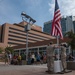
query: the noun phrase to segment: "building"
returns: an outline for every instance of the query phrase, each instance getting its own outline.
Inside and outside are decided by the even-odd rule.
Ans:
[[[43,32],[51,34],[49,33],[51,33],[52,25],[52,19],[51,21],[45,22],[44,25]]]
[[[16,23],[12,24],[6,23],[0,26],[0,47],[2,47],[11,46],[14,50],[14,52],[18,54],[18,53],[22,55],[22,57],[23,59],[23,56],[26,57],[26,50],[27,50],[29,54],[29,52],[33,53],[31,52],[37,53],[37,52],[46,54],[46,49],[47,45],[51,42],[49,41],[54,41],[52,42],[56,43],[56,41],[55,37],[50,36],[50,34],[42,32],[42,28],[40,26],[34,25],[32,26],[30,31],[28,31],[28,49],[26,49],[26,38],[25,25],[27,25],[27,22],[23,21],[24,22],[20,22],[19,24]],[[69,42],[68,38],[64,40],[60,40],[60,44],[62,42],[64,42],[68,40]],[[25,59],[27,58],[24,58]]]
[[[75,19],[74,15],[72,18],[72,16],[68,16],[66,17],[62,17],[61,22],[62,31],[63,35],[67,32],[72,30],[74,33],[75,30],[73,20],[75,20]],[[52,19],[51,21],[45,22],[44,25],[43,32],[49,33],[50,35],[52,26]]]
[[[72,16],[67,16],[66,19],[66,32],[71,31],[71,29],[74,33],[74,27],[73,23]]]
[[[27,25],[27,22],[23,21],[24,22],[20,22],[19,24],[16,23],[12,24],[6,23],[0,26],[0,46],[3,47],[10,46],[14,46],[26,44],[26,38],[25,25]],[[28,33],[28,43],[33,43],[39,41],[47,40],[52,39],[54,39],[54,37],[50,36],[50,35],[43,32],[42,31],[42,27],[35,25],[34,24],[31,28],[31,29]]]
[[[74,27],[74,34],[75,32],[75,21],[73,21]]]

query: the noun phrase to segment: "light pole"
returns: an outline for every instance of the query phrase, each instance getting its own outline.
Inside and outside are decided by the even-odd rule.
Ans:
[[[35,20],[25,13],[23,12],[21,13],[22,17],[22,20],[27,22],[27,25],[25,25],[26,39],[26,62],[28,62],[28,31],[32,30],[31,29],[31,26],[37,21]]]

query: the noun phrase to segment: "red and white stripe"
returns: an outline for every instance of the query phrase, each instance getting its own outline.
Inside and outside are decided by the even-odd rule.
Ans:
[[[61,14],[59,8],[56,12],[55,10],[54,17],[52,25],[52,35],[55,36],[60,36],[61,39],[63,39],[62,30],[60,21],[61,19]]]

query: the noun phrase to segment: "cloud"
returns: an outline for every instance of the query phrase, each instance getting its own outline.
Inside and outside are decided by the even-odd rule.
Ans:
[[[65,15],[63,16],[69,15],[73,15],[74,17],[75,13],[75,0],[58,0],[59,7],[61,11],[62,16]],[[54,10],[54,4],[55,6],[54,2],[55,4],[54,0],[50,3],[49,2],[50,10],[49,8],[50,14],[53,14]]]
[[[53,0],[50,4],[49,2],[50,9],[49,10],[52,15],[54,12],[54,2]]]

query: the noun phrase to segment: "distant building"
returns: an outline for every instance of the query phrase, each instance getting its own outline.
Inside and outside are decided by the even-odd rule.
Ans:
[[[43,32],[50,34],[51,33],[52,25],[52,19],[51,21],[45,22],[44,25]]]
[[[74,33],[74,27],[73,23],[72,16],[67,16],[66,19],[66,32],[71,31],[71,29]],[[62,25],[63,27],[63,24]]]
[[[74,33],[75,31],[73,20],[75,20],[75,17],[69,16],[65,17],[62,17],[61,22],[62,31],[63,35],[67,32],[72,30]],[[52,19],[51,21],[45,22],[44,25],[43,32],[49,33],[50,34],[51,33],[52,25]]]

